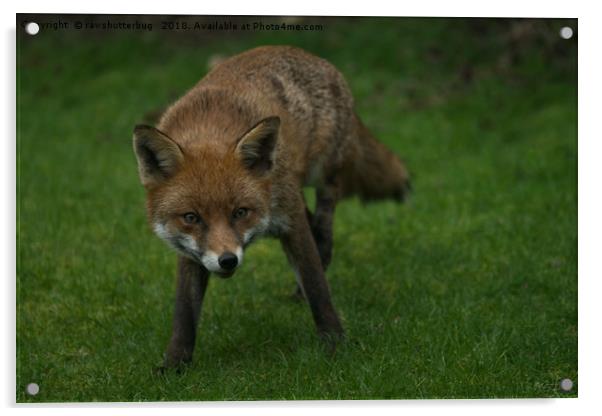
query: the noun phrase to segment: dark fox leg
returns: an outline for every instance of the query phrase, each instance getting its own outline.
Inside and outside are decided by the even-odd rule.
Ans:
[[[316,207],[311,224],[312,233],[314,237],[320,256],[324,271],[326,271],[331,261],[332,256],[333,238],[333,222],[335,209],[338,198],[338,188],[333,185],[327,185],[316,190]]]
[[[313,317],[320,335],[333,343],[338,338],[343,336],[343,329],[337,314],[331,301],[330,293],[316,244],[314,239],[305,212],[301,211],[292,214],[291,222],[293,225],[288,233],[280,237],[282,246],[290,263],[297,275],[298,281],[311,309]]]
[[[313,214],[306,206],[305,210],[307,220],[310,225],[313,237],[316,244],[324,271],[326,271],[331,261],[332,256],[333,234],[332,230],[334,213],[337,200],[337,193],[335,187],[330,185],[316,190],[316,208]],[[298,283],[296,289],[292,296],[295,300],[300,300],[305,299],[301,288]]]
[[[203,299],[206,289],[209,277],[209,272],[202,266],[185,257],[180,256],[178,264],[178,281],[176,295],[175,313],[174,314],[172,336],[165,355],[164,367],[168,368],[173,367],[177,367],[179,364],[191,361],[195,343],[197,326],[201,309]]]
[[[291,296],[292,299],[296,301],[301,301],[305,300],[305,297],[302,289],[299,282],[298,278],[295,290]],[[305,212],[308,224],[312,225],[314,216],[307,206],[306,204],[305,207]],[[312,229],[312,233],[313,235],[313,231]]]

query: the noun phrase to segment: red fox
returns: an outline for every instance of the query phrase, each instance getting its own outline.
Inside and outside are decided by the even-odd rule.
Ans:
[[[297,294],[307,300],[320,335],[333,345],[343,337],[344,331],[332,302],[325,272],[331,260],[333,216],[337,202],[348,196],[357,195],[364,200],[387,198],[403,200],[410,188],[408,172],[398,157],[374,138],[355,113],[351,92],[341,73],[330,63],[295,47],[281,46],[267,46],[256,48],[230,58],[217,65],[195,86],[166,110],[156,128],[144,125],[135,126],[133,141],[140,179],[147,192],[147,210],[149,221],[156,234],[179,254],[178,279],[172,336],[165,355],[164,367],[174,367],[192,359],[200,310],[210,273],[229,278],[243,262],[244,249],[259,236],[277,237],[297,277]],[[307,208],[302,190],[305,185],[316,189],[316,205],[313,213]]]

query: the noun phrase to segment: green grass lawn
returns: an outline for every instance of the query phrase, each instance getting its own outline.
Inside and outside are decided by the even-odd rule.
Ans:
[[[577,393],[577,162],[576,39],[560,40],[557,29],[577,21],[513,22],[498,20],[428,19],[325,19],[322,32],[267,32],[223,37],[159,33],[78,34],[71,31],[46,31],[35,37],[18,36],[18,146],[17,402],[103,401],[464,398],[523,397],[575,397]],[[290,301],[295,279],[276,240],[262,240],[248,249],[243,267],[229,280],[211,279],[203,311],[194,362],[181,374],[154,375],[170,335],[175,288],[175,256],[146,225],[143,189],[139,183],[130,140],[133,126],[183,93],[206,73],[208,59],[215,54],[230,55],[261,44],[294,44],[328,59],[344,73],[354,93],[359,113],[377,136],[405,159],[414,177],[414,195],[406,205],[383,202],[364,206],[355,199],[340,203],[336,213],[334,258],[328,274],[334,300],[347,330],[347,339],[332,358],[321,347],[307,305]],[[576,386],[567,394],[558,388],[561,378],[571,378]],[[24,393],[29,382],[39,383],[40,393],[32,398]]]

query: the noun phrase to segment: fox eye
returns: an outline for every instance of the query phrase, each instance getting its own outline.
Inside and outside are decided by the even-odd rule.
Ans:
[[[245,217],[248,213],[249,210],[246,208],[241,208],[243,207],[236,209],[233,213],[233,215],[232,215],[234,219],[239,219]]]
[[[198,215],[194,213],[190,212],[186,213],[183,216],[184,221],[188,224],[193,224],[198,223],[200,219]]]

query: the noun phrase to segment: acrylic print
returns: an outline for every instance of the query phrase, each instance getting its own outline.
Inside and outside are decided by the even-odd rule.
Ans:
[[[512,398],[577,397],[577,20],[545,19],[90,15],[17,15],[17,401],[29,403],[57,402]]]

